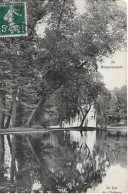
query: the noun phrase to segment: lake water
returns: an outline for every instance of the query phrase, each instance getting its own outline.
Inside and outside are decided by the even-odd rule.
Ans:
[[[6,137],[4,135],[5,143],[5,158],[4,167],[1,167],[0,180],[0,192],[6,193],[8,192],[17,193],[39,193],[46,192],[63,193],[90,192],[88,193],[105,192],[107,191],[112,192],[119,192],[126,193],[126,176],[127,154],[127,140],[126,136],[109,135],[105,132],[88,131],[80,133],[79,131],[57,131],[49,133],[42,135],[31,135],[30,137],[36,156],[32,152],[26,140],[25,136],[16,135],[16,151],[15,155],[16,159],[15,164],[15,175],[13,185],[10,181],[10,176],[11,156],[10,151]]]

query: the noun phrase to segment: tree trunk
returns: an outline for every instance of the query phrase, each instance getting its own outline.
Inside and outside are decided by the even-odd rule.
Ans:
[[[1,168],[4,164],[4,148],[5,150],[4,145],[4,135],[0,135],[0,162]],[[0,129],[3,129],[4,127],[4,115],[3,110],[4,102],[4,98],[2,97],[0,97]]]
[[[10,106],[9,114],[7,118],[7,120],[5,124],[5,128],[4,126],[5,130],[7,128],[9,128],[10,123],[11,119],[12,107],[12,102],[11,104],[11,108]]]
[[[11,102],[11,107],[9,111],[9,116],[8,114],[7,120],[5,124],[5,128],[4,126],[5,129],[9,128],[11,119],[12,109],[12,104]],[[7,135],[7,140],[10,148],[10,152],[12,152],[12,148],[10,136],[11,135]]]
[[[63,3],[62,8],[58,22],[57,28],[59,29],[62,18],[64,10],[65,4],[66,4],[66,0],[63,0]]]
[[[14,182],[15,170],[15,135],[12,135],[12,153],[11,168],[11,182],[13,183]],[[16,92],[13,92],[12,97],[12,127],[15,127],[16,123]]]
[[[63,85],[56,85],[55,87],[50,90],[46,91],[44,95],[42,95],[36,107],[31,113],[25,125],[26,127],[30,127],[31,124],[34,119],[34,117],[41,105],[48,99],[51,94],[53,94],[53,92],[57,91],[57,89],[61,88],[59,87]]]
[[[41,97],[38,103],[36,108],[33,110],[28,119],[25,125],[27,127],[29,127],[31,124],[35,116],[35,115],[40,107],[45,101],[46,99],[46,95],[48,99],[49,95],[50,95],[59,88],[58,86],[52,90],[49,92],[47,92],[47,94]],[[26,140],[30,148],[33,155],[38,163],[40,168],[41,168],[42,165],[40,160],[37,155],[33,147],[29,136],[28,137],[27,135]]]
[[[83,126],[83,124],[87,116],[87,115],[89,112],[91,108],[91,105],[89,105],[89,108],[86,112],[84,116],[83,114],[83,118],[81,122],[80,128],[84,127]]]
[[[36,110],[33,110],[28,119],[25,125],[27,127],[29,127],[32,121],[33,120],[36,113],[43,102],[44,101],[44,97],[42,97],[39,101],[36,108],[34,109]]]
[[[33,147],[29,136],[27,136],[26,139],[28,144],[30,148],[32,153],[39,165],[40,168],[41,166],[41,162],[35,151]]]
[[[24,137],[21,135],[17,135],[16,138],[16,157],[18,164],[18,169],[20,172],[23,168],[26,160],[24,150],[25,148],[23,142]]]
[[[39,101],[36,108],[34,109],[36,110],[33,110],[28,119],[25,126],[28,127],[31,125],[32,120],[33,120],[35,115],[37,112],[39,108],[42,104],[44,101],[44,97],[42,97]],[[28,137],[27,135],[26,140],[30,148],[33,155],[38,163],[40,168],[41,168],[41,162],[36,153],[32,145],[32,143],[29,136]]]

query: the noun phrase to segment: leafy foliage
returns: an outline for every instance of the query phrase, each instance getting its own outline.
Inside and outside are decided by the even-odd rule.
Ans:
[[[115,123],[115,124],[120,122],[123,121],[123,125],[126,125],[127,115],[127,88],[125,84],[124,86],[123,86],[119,89],[120,88],[115,88],[113,89],[115,90],[111,91],[111,95],[112,97],[109,103],[108,112],[108,113],[110,116],[110,125],[111,123]]]
[[[67,99],[69,105],[62,106],[64,111],[58,111],[63,113],[62,117],[73,116],[78,112],[78,107],[77,105],[83,101],[86,103],[90,103],[96,98],[101,87],[102,83],[95,81],[94,73],[97,69],[97,61],[102,60],[103,58],[108,56],[125,45],[126,20],[126,16],[114,1],[104,1],[100,0],[96,1],[90,1],[86,0],[86,4],[87,8],[84,14],[80,16],[77,12],[73,0],[68,1],[66,0],[38,0],[34,2],[31,0],[27,1],[28,23],[28,37],[15,37],[2,39],[0,44],[1,48],[0,75],[0,90],[6,98],[5,109],[6,116],[8,115],[12,94],[15,90],[17,95],[17,100],[22,107],[24,114],[24,116],[22,124],[26,122],[28,115],[35,109],[38,113],[37,102],[42,99],[40,106],[56,91],[60,88],[60,98]],[[39,38],[36,33],[36,26],[47,17],[47,26],[43,37]]]

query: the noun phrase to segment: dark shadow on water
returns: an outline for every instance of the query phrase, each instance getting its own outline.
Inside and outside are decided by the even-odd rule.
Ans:
[[[88,188],[93,188],[103,181],[107,171],[111,165],[114,165],[118,164],[123,167],[126,167],[127,147],[126,137],[120,135],[116,136],[112,136],[106,132],[100,131],[99,132],[93,131],[82,132],[82,134],[78,131],[63,131],[57,132],[57,131],[49,134],[39,135],[32,135],[31,139],[33,147],[37,155],[41,162],[41,166],[39,166],[31,152],[31,151],[24,137],[20,136],[16,136],[16,151],[17,171],[15,176],[15,180],[13,185],[11,185],[9,180],[3,176],[6,171],[6,167],[1,166],[1,171],[0,176],[1,184],[0,191],[5,193],[10,192],[21,193],[42,192],[65,193],[87,192]]]

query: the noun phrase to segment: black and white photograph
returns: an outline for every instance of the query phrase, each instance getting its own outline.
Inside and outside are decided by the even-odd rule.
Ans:
[[[127,62],[127,0],[0,0],[0,193],[116,193],[128,193],[127,174]]]

